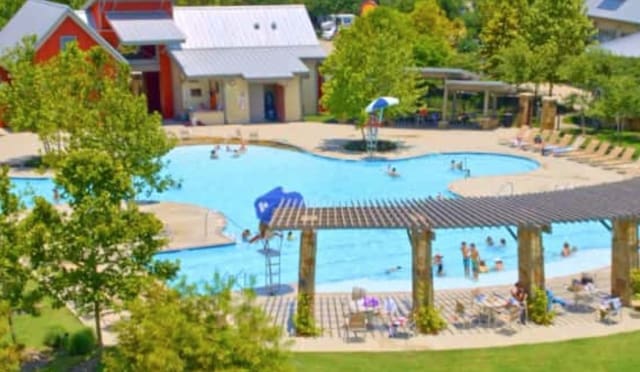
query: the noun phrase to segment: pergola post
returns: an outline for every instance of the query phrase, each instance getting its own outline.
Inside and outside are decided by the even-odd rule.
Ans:
[[[542,232],[550,232],[550,226],[519,225],[518,228],[518,274],[519,282],[531,297],[533,285],[544,290],[545,287],[544,260],[544,251],[542,241]]]
[[[408,231],[409,236],[412,248],[412,296],[414,309],[418,306],[433,306],[433,292],[432,253],[431,242],[436,236],[431,230],[414,228]]]
[[[302,231],[300,242],[299,267],[298,294],[299,298],[304,295],[308,301],[309,311],[310,316],[314,317],[315,284],[316,258],[316,231],[312,229],[306,229]],[[300,311],[302,307],[298,306],[297,310]]]
[[[484,117],[488,116],[489,107],[490,95],[489,91],[485,89],[484,94],[483,111],[483,115]]]
[[[639,267],[638,244],[638,218],[618,218],[612,220],[612,256],[611,279],[611,293],[616,296],[620,297],[623,304],[629,305],[632,296],[630,284],[630,271]]]
[[[531,125],[531,118],[533,107],[533,94],[529,93],[521,93],[519,96],[519,104],[517,122],[517,126],[519,127],[527,125]]]
[[[556,125],[557,107],[557,103],[555,97],[542,97],[542,105],[541,128],[543,129],[550,130],[554,130]]]
[[[449,94],[446,82],[446,80],[445,79],[444,85],[443,104],[441,114],[441,121],[446,122],[448,119],[447,110],[448,102],[448,98]]]

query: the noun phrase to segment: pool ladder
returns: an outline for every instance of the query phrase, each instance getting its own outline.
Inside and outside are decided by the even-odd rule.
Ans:
[[[265,291],[270,295],[274,295],[278,293],[281,285],[281,252],[283,240],[282,235],[269,238],[263,239],[263,249],[258,251],[265,256]],[[270,246],[270,240],[276,238],[280,239],[280,247],[276,249]]]

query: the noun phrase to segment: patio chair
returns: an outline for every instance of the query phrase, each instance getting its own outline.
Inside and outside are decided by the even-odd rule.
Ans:
[[[587,154],[591,154],[595,153],[596,149],[600,145],[600,141],[596,139],[590,139],[588,143],[584,149],[581,149],[576,146],[575,150],[574,150],[570,152],[557,154],[557,156],[566,156],[569,158],[571,158],[583,156]]]
[[[602,163],[603,162],[611,161],[616,159],[621,155],[624,150],[624,148],[620,146],[615,146],[609,153],[602,157],[593,158],[587,159],[587,163],[591,165],[596,166]]]
[[[521,314],[521,310],[519,306],[510,306],[503,311],[499,313],[497,317],[502,323],[501,329],[507,329],[515,331],[519,330],[521,326],[520,318]]]
[[[582,163],[586,163],[592,160],[604,157],[611,146],[610,142],[605,141],[600,144],[600,145],[597,150],[590,154],[586,154],[582,156],[578,156],[572,157],[572,160]]]
[[[571,144],[571,142],[564,146],[559,146],[551,149],[551,153],[555,156],[562,156],[578,150],[583,145],[586,140],[586,136],[578,136]]]
[[[629,147],[623,151],[622,155],[618,158],[613,160],[605,161],[598,164],[606,169],[612,169],[617,166],[627,164],[632,162],[633,156],[635,153],[635,148]]]
[[[621,299],[617,297],[613,297],[602,301],[596,313],[597,320],[609,324],[622,321],[622,313],[623,309]],[[618,321],[614,321],[615,318]]]
[[[353,333],[354,338],[358,338],[358,333],[362,333],[363,335],[362,339],[364,340],[368,331],[368,327],[367,314],[364,312],[358,312],[354,313],[350,313],[345,320],[345,326],[344,324],[345,332],[345,338],[346,342],[350,342],[350,333]]]
[[[470,313],[463,303],[456,301],[454,310],[454,314],[452,318],[452,323],[461,325],[463,328],[468,329],[478,320],[477,317]]]

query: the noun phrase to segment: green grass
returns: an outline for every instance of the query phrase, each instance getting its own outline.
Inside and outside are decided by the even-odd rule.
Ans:
[[[487,371],[631,371],[640,368],[640,354],[637,349],[640,344],[640,331],[600,338],[584,339],[565,342],[488,349],[410,352],[342,353],[295,353],[293,359],[296,370],[308,372],[319,371],[466,371],[474,372]]]
[[[80,330],[83,326],[77,318],[66,308],[53,309],[49,300],[45,300],[40,306],[40,316],[22,315],[15,316],[14,324],[18,342],[23,344],[28,348],[33,348],[40,349],[44,348],[44,338],[46,334],[51,327],[58,326],[62,327],[70,333]]]

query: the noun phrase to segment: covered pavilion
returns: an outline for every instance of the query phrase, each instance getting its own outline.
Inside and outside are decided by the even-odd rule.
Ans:
[[[566,190],[509,196],[476,197],[438,200],[434,198],[358,203],[349,206],[327,207],[309,207],[284,200],[274,212],[270,227],[276,230],[302,230],[300,248],[298,292],[308,297],[312,315],[315,292],[316,244],[316,231],[323,229],[406,229],[412,248],[412,305],[433,306],[433,283],[431,241],[436,238],[433,230],[476,227],[517,226],[518,250],[518,272],[519,280],[531,295],[532,287],[545,288],[543,232],[550,232],[552,223],[567,223],[589,221],[611,221],[612,241],[611,294],[620,297],[623,303],[628,305],[631,299],[631,270],[639,267],[638,244],[638,224],[640,217],[640,177],[625,181]]]

